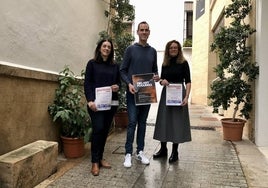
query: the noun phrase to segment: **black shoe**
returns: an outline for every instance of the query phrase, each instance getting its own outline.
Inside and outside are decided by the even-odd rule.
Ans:
[[[153,154],[153,158],[155,159],[158,158],[162,158],[167,157],[167,149],[160,149],[157,153]]]
[[[178,153],[176,152],[177,153],[172,153],[169,159],[169,163],[172,163],[178,161]]]

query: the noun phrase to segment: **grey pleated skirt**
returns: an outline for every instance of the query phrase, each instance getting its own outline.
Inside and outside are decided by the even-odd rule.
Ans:
[[[190,125],[189,112],[188,105],[184,106],[166,106],[166,87],[163,87],[159,104],[158,109],[155,127],[154,134],[153,138],[162,142],[166,142],[181,143],[191,141],[191,134]],[[185,89],[184,87],[183,96],[185,96]]]

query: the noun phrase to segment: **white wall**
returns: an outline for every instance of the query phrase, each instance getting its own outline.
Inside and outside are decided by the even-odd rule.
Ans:
[[[29,0],[25,1],[19,0],[0,0],[0,39],[1,43],[0,48],[0,61],[12,63],[45,70],[55,71],[57,72],[62,69],[65,64],[69,64],[74,71],[77,72],[84,68],[87,61],[93,54],[98,38],[98,33],[106,28],[107,19],[104,15],[104,11],[108,4],[103,1],[97,0]]]
[[[260,68],[260,72],[258,81],[256,85],[256,119],[255,126],[256,124],[255,136],[256,140],[255,141],[257,146],[268,146],[268,139],[267,135],[268,131],[268,118],[267,114],[268,98],[268,89],[267,85],[268,75],[268,62],[267,64],[268,56],[267,52],[268,44],[268,35],[267,37],[268,29],[268,21],[267,23],[268,15],[267,9],[268,7],[268,0],[256,0],[257,6],[257,19],[256,17],[257,23],[256,30],[257,30],[256,34],[257,38],[256,43],[256,60]]]

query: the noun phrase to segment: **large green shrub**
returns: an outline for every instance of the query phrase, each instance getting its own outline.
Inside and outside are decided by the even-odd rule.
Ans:
[[[232,0],[232,3],[227,6],[224,12],[224,17],[233,19],[229,26],[222,27],[216,35],[212,44],[211,45],[211,51],[216,52],[219,56],[220,62],[214,69],[218,78],[213,81],[211,88],[211,93],[209,98],[214,109],[213,112],[218,112],[218,107],[222,106],[225,111],[232,105],[234,105],[233,122],[236,117],[236,113],[240,110],[239,116],[249,119],[250,117],[250,113],[253,107],[252,100],[253,93],[252,86],[256,77],[259,73],[259,68],[253,60],[252,53],[252,49],[249,45],[249,38],[257,31],[249,25],[245,20],[248,16],[252,8],[251,1],[249,0]]]

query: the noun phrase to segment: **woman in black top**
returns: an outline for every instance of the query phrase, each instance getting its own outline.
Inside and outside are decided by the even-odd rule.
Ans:
[[[99,167],[111,168],[110,164],[103,159],[104,148],[106,141],[115,112],[116,114],[117,106],[112,105],[110,110],[99,111],[97,110],[96,101],[95,102],[96,97],[95,88],[101,87],[110,86],[112,90],[112,101],[118,101],[118,92],[120,84],[120,79],[119,66],[114,61],[114,48],[112,42],[109,40],[101,40],[98,44],[95,50],[95,55],[93,59],[89,60],[86,67],[84,87],[85,96],[88,103],[88,111],[91,118],[92,128],[91,152],[91,156],[92,168],[91,173],[95,176],[99,175]]]
[[[166,45],[162,67],[160,83],[163,87],[159,104],[154,133],[154,139],[161,141],[161,147],[159,151],[153,155],[153,158],[167,157],[167,142],[172,142],[172,152],[169,161],[170,163],[174,162],[178,160],[178,144],[181,143],[191,141],[190,122],[189,118],[188,105],[188,100],[191,88],[191,84],[190,71],[188,63],[185,59],[183,55],[180,43],[175,40],[171,40]],[[182,102],[181,106],[166,106],[166,89],[170,83],[180,83],[183,85],[182,94]]]

